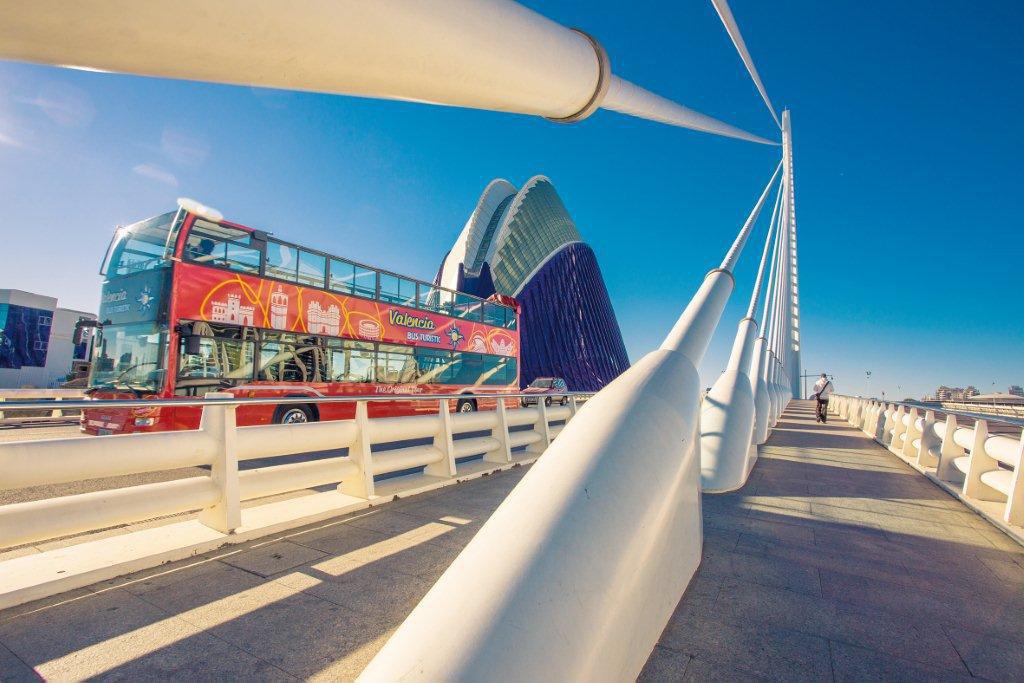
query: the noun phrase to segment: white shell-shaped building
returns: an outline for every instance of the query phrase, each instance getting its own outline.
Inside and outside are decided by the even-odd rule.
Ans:
[[[519,189],[504,179],[494,180],[487,186],[438,273],[437,281],[443,286],[485,297],[496,292],[515,297],[520,303],[521,383],[526,384],[538,377],[563,377],[573,390],[598,390],[629,366],[622,336],[593,250],[584,242],[549,178],[534,175]]]

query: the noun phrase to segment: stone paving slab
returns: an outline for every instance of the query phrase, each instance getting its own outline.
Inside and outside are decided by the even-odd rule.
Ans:
[[[704,495],[705,548],[703,562],[641,676],[641,680],[961,680],[974,677],[996,680],[1020,680],[1024,673],[1024,548],[857,430],[838,424],[816,425],[810,401],[792,403],[766,445],[746,487],[729,495]]]
[[[1020,679],[1024,666],[1024,549],[859,432],[837,424],[815,425],[809,403],[796,401],[778,425],[747,485],[736,493],[704,497],[705,542],[702,564],[642,673],[641,680],[907,680]],[[158,679],[353,680],[525,473],[523,467],[138,573],[0,612],[0,680]]]

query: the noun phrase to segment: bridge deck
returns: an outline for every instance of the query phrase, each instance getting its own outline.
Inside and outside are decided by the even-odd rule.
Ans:
[[[795,401],[776,427],[746,487],[734,494],[704,497],[705,546],[702,564],[649,661],[642,677],[651,680],[679,679],[892,680],[954,679],[973,676],[998,680],[1018,679],[1024,671],[1024,549],[847,423],[816,425],[810,401]]]
[[[790,409],[766,446],[748,485],[736,494],[704,497],[705,558],[643,674],[652,680],[714,677],[812,679],[915,676],[1014,678],[1024,666],[1024,550],[857,431],[840,425],[816,426],[805,401]],[[0,613],[0,680],[42,677],[53,679],[167,677],[283,679],[315,677],[346,680],[354,678],[526,470],[518,469],[59,596]]]

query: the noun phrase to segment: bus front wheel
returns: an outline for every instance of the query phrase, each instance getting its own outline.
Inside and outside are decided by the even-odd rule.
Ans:
[[[459,413],[468,413],[475,412],[477,409],[476,401],[472,399],[461,399],[457,402],[456,411]]]
[[[309,406],[303,405],[283,405],[276,408],[272,421],[276,424],[298,424],[312,422],[316,421],[313,412]]]

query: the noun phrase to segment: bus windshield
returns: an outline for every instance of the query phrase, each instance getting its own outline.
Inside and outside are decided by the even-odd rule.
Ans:
[[[157,393],[163,387],[165,348],[167,342],[166,331],[152,322],[117,325],[108,325],[98,329],[94,347],[94,359],[89,384],[92,389],[127,390],[136,392]]]
[[[151,218],[117,230],[108,248],[100,274],[109,277],[121,276],[164,267],[169,263],[169,258],[173,253],[177,232],[181,224],[184,212],[175,211]]]

